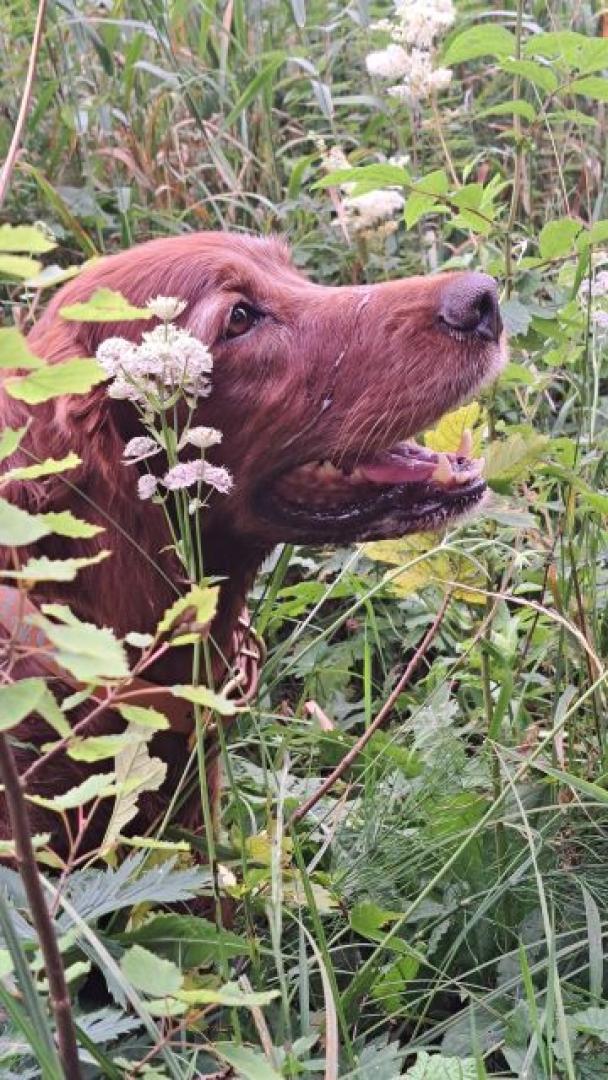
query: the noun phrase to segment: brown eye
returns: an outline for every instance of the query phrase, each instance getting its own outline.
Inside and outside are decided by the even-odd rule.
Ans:
[[[253,308],[246,304],[242,303],[238,303],[232,309],[226,329],[225,333],[227,338],[233,338],[241,336],[249,331],[255,324],[258,320],[258,314]]]

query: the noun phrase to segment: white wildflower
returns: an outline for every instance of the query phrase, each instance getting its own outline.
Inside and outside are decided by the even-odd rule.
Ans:
[[[130,464],[138,462],[159,453],[161,448],[153,438],[145,436],[139,436],[131,439],[125,446],[123,452],[123,458],[126,459],[126,463]]]
[[[395,9],[396,21],[391,28],[391,36],[395,42],[428,50],[436,37],[444,33],[455,21],[455,12],[453,0],[395,0]]]
[[[328,173],[344,169],[348,169],[352,168],[342,148],[338,144],[327,149],[324,141],[319,141],[319,147],[322,156],[321,163],[323,168]]]
[[[184,445],[189,444],[203,450],[207,449],[221,442],[222,438],[222,433],[215,428],[202,426],[196,426],[191,428],[183,434],[180,440],[179,446],[180,450]]]
[[[158,482],[156,477],[151,474],[144,474],[139,477],[137,484],[138,497],[142,500],[150,499],[156,493]]]
[[[391,43],[384,49],[372,52],[367,55],[365,61],[367,69],[370,75],[385,78],[400,78],[404,76],[408,68],[409,57],[402,45]]]
[[[232,478],[228,470],[222,467],[214,466],[203,460],[198,460],[180,463],[172,467],[163,478],[163,484],[170,490],[180,490],[191,486],[197,483],[203,483],[207,484],[223,494],[228,494],[233,485]]]
[[[408,70],[401,83],[389,88],[388,93],[392,96],[411,104],[423,100],[432,93],[446,88],[450,83],[452,76],[452,70],[447,68],[434,68],[431,53],[426,50],[413,48],[409,56]]]
[[[355,230],[362,230],[372,228],[378,223],[390,218],[404,207],[404,198],[399,192],[391,189],[382,189],[355,196],[349,197],[344,200],[344,206],[351,220],[352,225]]]
[[[175,319],[185,311],[188,302],[179,300],[178,298],[159,295],[148,300],[146,306],[151,313],[164,322],[169,322]]]
[[[594,312],[592,318],[595,325],[602,334],[608,332],[608,311],[600,310]]]
[[[608,270],[603,270],[596,273],[591,284],[590,293],[593,298],[603,297],[608,294]]]
[[[114,376],[122,369],[128,367],[133,352],[135,348],[132,342],[120,337],[112,337],[105,340],[99,345],[96,356],[99,363],[109,377]]]
[[[135,345],[125,339],[111,338],[101,344],[97,352],[97,358],[107,375],[116,381],[107,390],[111,397],[125,399],[144,404],[147,396],[161,384],[172,391],[178,389],[197,398],[206,396],[210,393],[211,385],[208,377],[213,367],[213,359],[209,348],[188,332],[167,323],[143,334],[141,344]]]

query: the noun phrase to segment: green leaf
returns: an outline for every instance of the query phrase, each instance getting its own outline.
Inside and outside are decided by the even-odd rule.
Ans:
[[[535,61],[525,59],[517,60],[508,58],[502,60],[500,66],[502,70],[511,75],[519,75],[540,89],[551,94],[558,86],[558,80],[551,68]]]
[[[586,250],[589,246],[604,243],[608,238],[608,219],[600,219],[587,229],[582,230],[577,239],[577,248],[581,251]]]
[[[41,462],[30,465],[15,468],[4,474],[0,479],[1,484],[17,480],[23,480],[36,479],[60,473],[76,467],[81,464],[81,460],[75,453],[71,452],[64,459],[56,459],[48,458]]]
[[[24,252],[30,254],[42,254],[52,250],[57,247],[57,243],[42,229],[36,226],[2,224],[0,228],[0,252]]]
[[[75,517],[70,510],[58,512],[48,512],[40,516],[41,520],[49,527],[49,531],[54,534],[74,539],[89,539],[104,531],[103,527],[87,522]]]
[[[37,260],[19,255],[0,254],[0,277],[11,280],[18,279],[27,279],[39,273],[42,268],[42,264]]]
[[[93,763],[115,757],[126,749],[134,747],[142,741],[141,737],[135,730],[116,733],[86,737],[75,737],[71,742],[67,750],[68,756],[77,761]]]
[[[321,188],[335,187],[347,183],[356,185],[355,192],[359,194],[383,187],[391,186],[404,187],[409,186],[411,179],[410,173],[405,169],[399,166],[387,164],[375,164],[363,166],[336,170],[316,181],[312,186],[313,190]]]
[[[437,196],[445,195],[449,187],[448,179],[444,169],[439,169],[421,178],[413,187],[412,191],[407,200],[404,212],[406,226],[411,229],[426,213],[439,211],[446,212]]]
[[[213,923],[205,919],[191,915],[171,914],[158,914],[134,930],[119,936],[119,941],[124,944],[141,944],[150,948],[156,953],[180,963],[181,967],[185,970],[242,956],[250,955],[251,947],[246,940],[227,930],[221,930]]]
[[[11,455],[17,450],[26,431],[28,424],[18,429],[4,428],[0,435],[0,461],[4,460]]]
[[[15,683],[0,686],[0,731],[6,731],[13,727],[34,712],[47,691],[46,682],[41,678],[27,678]]]
[[[60,795],[56,795],[51,799],[35,795],[28,796],[29,801],[37,805],[60,812],[83,806],[95,799],[99,798],[108,797],[115,793],[115,789],[113,785],[114,773],[95,774],[86,778],[83,782]]]
[[[19,369],[37,369],[44,366],[44,361],[32,353],[23,334],[14,327],[0,328],[0,368]]]
[[[553,32],[545,32],[531,36],[525,43],[522,50],[525,56],[540,56],[551,59],[562,59],[573,66],[577,66],[584,61],[589,40],[586,36],[571,30],[561,30]]]
[[[405,1006],[403,995],[408,985],[416,976],[420,967],[420,960],[415,955],[401,957],[383,969],[380,975],[371,988],[371,993],[373,997],[388,1014],[394,1015]]]
[[[73,616],[73,621],[68,624],[59,625],[40,615],[32,621],[42,629],[49,640],[55,646],[57,662],[74,676],[78,680],[86,683],[101,679],[123,679],[129,677],[129,668],[124,647],[116,638],[112,630],[106,627],[101,628],[92,624],[81,622]]]
[[[581,224],[571,218],[563,218],[549,222],[542,228],[539,238],[539,245],[541,256],[546,259],[562,257],[573,253],[577,250],[574,241],[581,229]]]
[[[269,84],[280,67],[284,64],[288,57],[285,52],[279,52],[272,56],[261,70],[254,76],[237,101],[224,121],[225,128],[230,128],[264,87]]]
[[[392,924],[398,921],[401,917],[399,913],[384,909],[369,900],[357,904],[350,913],[349,919],[352,929],[362,937],[379,943],[383,942]],[[411,956],[411,950],[406,942],[400,937],[395,935],[387,943],[386,948],[406,956]]]
[[[550,441],[548,437],[535,432],[531,432],[524,434],[518,432],[501,441],[495,440],[488,447],[486,453],[486,477],[490,483],[511,481],[526,475],[534,464],[543,457]]]
[[[193,621],[205,626],[212,619],[216,612],[219,592],[219,588],[215,586],[194,585],[185,596],[179,598],[165,611],[158,625],[156,633],[160,635],[169,632],[179,620],[188,612],[192,611]]]
[[[15,547],[28,545],[49,534],[50,529],[40,516],[30,514],[0,497],[0,546]]]
[[[516,115],[531,122],[533,122],[537,115],[536,111],[530,102],[521,99],[517,99],[493,105],[482,110],[477,114],[478,118],[483,118],[489,116]]]
[[[142,729],[129,726],[126,734],[138,734],[139,738],[129,746],[128,742],[116,755],[115,768],[118,793],[102,844],[103,849],[113,847],[126,826],[138,813],[138,799],[141,793],[159,790],[166,777],[167,771],[167,764],[158,758],[150,756],[147,743],[152,733],[147,730],[142,738]],[[156,987],[155,995],[159,994]]]
[[[181,990],[176,993],[177,999],[190,1005],[205,1004],[215,1004],[234,1008],[239,1006],[253,1008],[269,1004],[280,995],[280,991],[250,992],[242,991],[237,983],[228,983],[217,990],[203,988],[191,990]]]
[[[500,306],[503,321],[506,331],[510,337],[526,334],[531,322],[532,314],[529,308],[515,297],[502,302]]]
[[[475,1059],[470,1057],[462,1059],[454,1057],[446,1057],[441,1054],[430,1055],[425,1051],[419,1051],[415,1064],[403,1074],[404,1080],[479,1080],[479,1073]]]
[[[95,360],[88,358],[75,358],[54,364],[48,365],[20,378],[8,378],[4,384],[6,391],[13,397],[29,404],[38,404],[66,394],[85,394],[94,386],[108,378],[103,369]]]
[[[443,56],[443,63],[449,66],[485,56],[491,56],[499,58],[515,55],[516,49],[516,41],[514,35],[504,27],[496,24],[487,23],[469,28],[453,38]]]
[[[568,1016],[567,1021],[568,1027],[577,1033],[581,1033],[599,1039],[604,1043],[608,1043],[608,1008],[604,1007],[591,1007],[578,1011]]]
[[[106,288],[98,288],[86,302],[70,305],[60,309],[60,315],[65,319],[71,321],[98,322],[113,322],[139,320],[150,320],[155,316],[146,308],[135,307],[119,292]]]
[[[94,556],[53,560],[46,557],[32,558],[26,563],[20,571],[13,571],[0,569],[0,576],[13,580],[29,582],[38,581],[70,581],[74,580],[79,570],[97,564],[109,556],[111,552],[107,550],[103,550]],[[0,538],[0,543],[4,542]]]
[[[174,696],[212,710],[223,716],[233,715],[237,710],[236,703],[204,686],[178,685],[169,688]]]
[[[155,996],[172,996],[181,988],[183,981],[182,973],[176,965],[170,961],[159,957],[140,946],[136,944],[127,951],[121,959],[120,965],[123,975],[139,990],[149,994],[153,992]]]
[[[601,76],[589,76],[577,80],[572,83],[570,88],[572,92],[579,94],[597,101],[608,102],[608,79]]]
[[[154,708],[123,704],[118,704],[115,708],[125,720],[140,727],[148,728],[154,731],[169,729],[170,725],[166,716]]]
[[[242,1045],[238,1045],[226,1042],[216,1042],[209,1048],[237,1071],[238,1075],[243,1080],[281,1080],[282,1074],[276,1071],[269,1063],[267,1057],[258,1051]]]

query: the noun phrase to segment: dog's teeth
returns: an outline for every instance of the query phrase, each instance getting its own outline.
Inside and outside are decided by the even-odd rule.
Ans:
[[[349,478],[354,481],[360,481],[365,479],[361,471],[360,467],[357,467],[353,469],[349,475]]]
[[[438,454],[438,463],[432,475],[432,480],[445,484],[451,481],[454,475],[451,464],[446,454]]]
[[[462,432],[461,438],[457,452],[458,455],[469,458],[471,455],[473,448],[473,439],[471,430],[469,428],[465,428]]]

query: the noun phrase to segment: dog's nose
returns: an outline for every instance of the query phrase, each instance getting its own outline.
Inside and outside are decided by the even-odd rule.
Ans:
[[[490,276],[479,272],[472,272],[459,275],[450,281],[445,287],[441,295],[439,311],[440,320],[450,328],[467,333],[475,334],[489,341],[498,342],[503,328],[498,299],[496,283]]]

